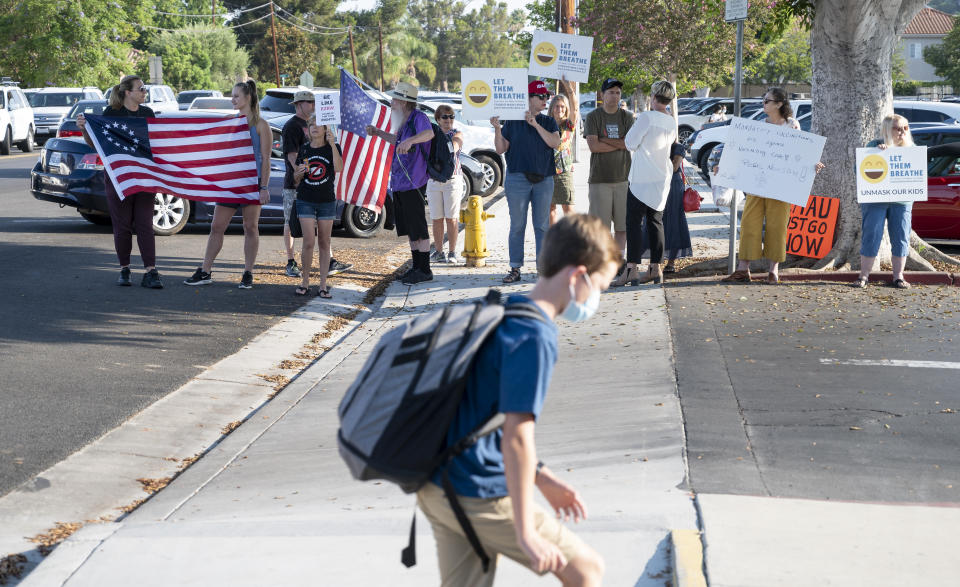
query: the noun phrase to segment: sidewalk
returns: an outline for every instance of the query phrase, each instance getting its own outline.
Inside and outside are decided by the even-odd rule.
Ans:
[[[380,334],[400,320],[442,304],[480,297],[507,272],[506,237],[509,220],[503,199],[489,210],[497,216],[486,223],[492,252],[486,268],[437,267],[435,281],[410,288],[394,283],[372,316],[178,478],[121,522],[89,525],[59,546],[21,585],[293,585],[426,585],[438,583],[434,542],[428,525],[421,514],[418,529],[418,565],[409,571],[399,563],[399,551],[406,543],[414,499],[389,485],[354,482],[338,456],[336,406]],[[696,512],[685,486],[683,427],[674,377],[671,342],[663,288],[652,286],[606,293],[597,317],[581,325],[560,325],[560,357],[537,434],[539,456],[582,492],[590,518],[574,529],[608,560],[606,584],[660,586],[669,583],[669,531],[674,528],[697,529]],[[511,561],[503,561],[498,572],[498,585],[516,585],[535,577]],[[534,244],[528,229],[526,281],[503,291],[524,291],[532,287]],[[578,208],[586,209],[586,164],[578,165]]]

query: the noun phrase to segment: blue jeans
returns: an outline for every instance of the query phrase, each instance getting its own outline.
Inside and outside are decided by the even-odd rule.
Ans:
[[[549,227],[549,216],[554,190],[554,176],[549,176],[535,184],[530,182],[522,172],[507,173],[504,185],[510,218],[509,243],[509,263],[512,268],[522,267],[524,260],[524,243],[528,209],[532,207],[533,226],[536,244],[536,252],[539,256],[544,235]]]
[[[888,202],[890,203],[861,203],[862,224],[861,255],[868,257],[876,257],[881,243],[885,220],[891,244],[891,255],[897,257],[906,257],[909,249],[909,237],[911,229],[912,203]]]

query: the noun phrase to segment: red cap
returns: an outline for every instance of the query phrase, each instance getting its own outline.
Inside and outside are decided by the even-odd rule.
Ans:
[[[550,93],[544,81],[540,80],[536,80],[528,83],[528,95],[542,94],[543,95],[549,95]]]

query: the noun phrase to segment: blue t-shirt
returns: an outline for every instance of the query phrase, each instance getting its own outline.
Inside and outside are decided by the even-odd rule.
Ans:
[[[535,128],[524,120],[510,120],[503,123],[501,134],[511,144],[505,154],[507,168],[507,172],[522,172],[539,174],[545,176],[552,176],[556,174],[556,169],[554,157],[554,149],[548,146]],[[536,118],[537,123],[549,133],[559,133],[559,128],[555,120],[550,116],[538,114]]]
[[[537,419],[542,407],[557,357],[557,327],[545,314],[543,321],[526,318],[506,318],[478,352],[475,364],[469,375],[463,399],[447,436],[449,446],[475,429],[493,413],[530,413]],[[498,430],[480,439],[478,443],[454,459],[449,466],[449,474],[456,494],[468,497],[492,498],[508,496],[501,445],[502,429]],[[508,298],[508,303],[523,302],[532,303],[525,295],[513,295]],[[442,473],[436,472],[432,479],[437,485],[441,485]]]

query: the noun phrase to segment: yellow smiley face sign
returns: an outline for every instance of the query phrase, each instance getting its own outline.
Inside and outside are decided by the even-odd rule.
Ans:
[[[879,155],[874,154],[864,158],[860,167],[860,173],[862,178],[866,181],[873,184],[879,183],[887,177],[888,171],[888,164],[885,158]]]
[[[557,59],[558,53],[557,48],[551,43],[547,41],[544,41],[536,45],[533,52],[535,60],[540,64],[544,66],[550,65]]]
[[[483,107],[490,101],[492,94],[490,86],[485,82],[481,80],[476,80],[468,83],[464,86],[464,98],[472,105],[478,107]]]

